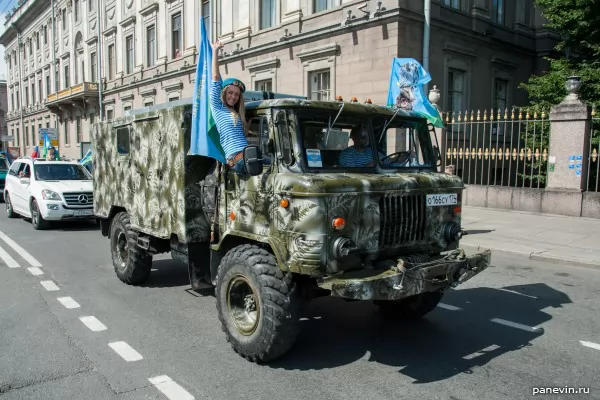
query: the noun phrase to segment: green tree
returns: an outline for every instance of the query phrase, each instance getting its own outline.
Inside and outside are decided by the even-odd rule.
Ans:
[[[562,40],[557,44],[555,53],[546,58],[550,63],[550,70],[539,76],[532,76],[528,82],[520,86],[528,92],[530,102],[534,109],[548,111],[551,106],[559,103],[566,95],[565,82],[568,76],[573,75],[581,76],[583,84],[580,90],[580,99],[589,104],[600,104],[600,0],[536,0],[536,6],[540,8],[544,17],[548,20],[547,26],[561,35]]]

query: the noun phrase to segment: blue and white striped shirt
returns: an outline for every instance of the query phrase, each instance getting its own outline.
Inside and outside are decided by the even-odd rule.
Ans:
[[[373,151],[371,147],[368,147],[362,152],[357,151],[354,146],[351,146],[342,151],[339,157],[339,162],[340,166],[345,167],[363,167],[373,162]]]
[[[234,117],[230,110],[224,105],[221,99],[222,83],[222,79],[216,81],[212,80],[210,95],[210,104],[213,116],[219,133],[220,143],[225,153],[226,160],[244,149],[248,144],[244,131],[242,121],[238,118],[234,125]]]

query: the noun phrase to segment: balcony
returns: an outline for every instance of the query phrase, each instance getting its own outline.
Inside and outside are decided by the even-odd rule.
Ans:
[[[75,110],[80,110],[84,116],[86,114],[86,110],[98,104],[98,83],[83,82],[76,85],[51,94],[47,96],[46,106],[50,111],[58,116],[61,121],[65,115],[71,120]]]

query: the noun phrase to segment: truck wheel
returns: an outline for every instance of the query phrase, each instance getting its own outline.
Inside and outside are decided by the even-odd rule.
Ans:
[[[145,282],[148,278],[151,270],[152,262],[152,255],[137,246],[136,239],[136,233],[131,228],[129,218],[127,212],[121,212],[115,216],[111,224],[110,231],[110,242],[113,265],[118,278],[126,284],[135,285]]]
[[[8,218],[17,218],[18,215],[15,213],[13,208],[12,205],[9,194],[7,192],[6,194],[5,203],[7,215]]]
[[[435,309],[443,297],[443,291],[436,291],[434,292],[426,292],[400,300],[394,301],[381,301],[376,303],[383,315],[390,318],[405,319],[419,319]]]
[[[45,221],[41,214],[41,212],[38,205],[36,200],[34,199],[31,203],[31,217],[32,225],[35,230],[41,230],[45,229],[48,225],[47,221]]]
[[[241,245],[230,250],[222,260],[218,270],[215,294],[219,318],[228,341],[236,352],[252,362],[270,361],[279,357],[288,351],[296,340],[299,327],[298,322],[301,300],[297,293],[296,285],[292,282],[291,275],[283,272],[278,268],[275,258],[271,253],[254,245]]]

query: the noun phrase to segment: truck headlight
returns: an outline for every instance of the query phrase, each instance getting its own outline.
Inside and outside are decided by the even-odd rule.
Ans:
[[[350,238],[344,237],[339,237],[333,242],[332,253],[334,259],[340,260],[348,255],[353,252],[357,250],[356,245]]]
[[[59,201],[62,200],[60,195],[58,193],[48,189],[44,189],[41,193],[44,200],[55,200]]]

